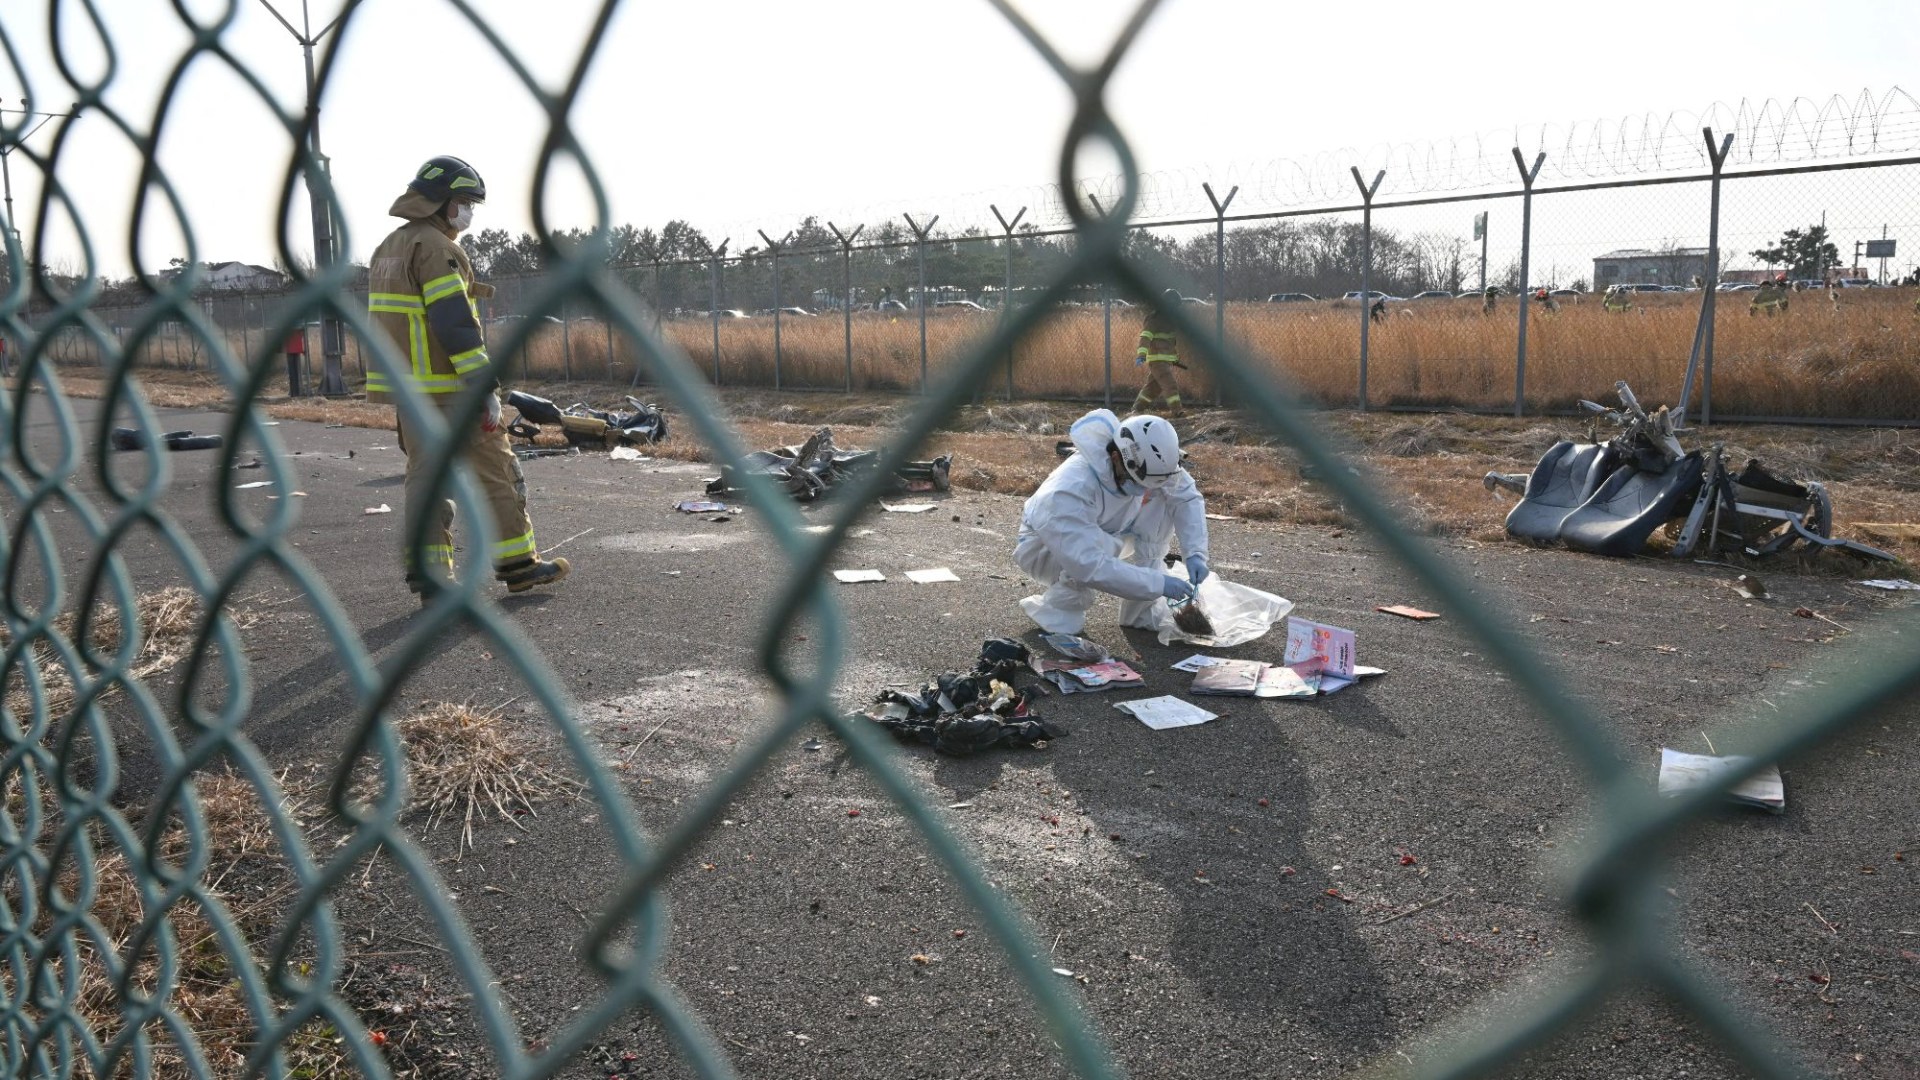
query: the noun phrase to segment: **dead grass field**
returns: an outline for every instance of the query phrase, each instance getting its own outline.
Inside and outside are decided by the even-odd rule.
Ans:
[[[1790,311],[1778,317],[1749,315],[1747,293],[1720,294],[1716,330],[1713,407],[1723,415],[1920,420],[1920,320],[1912,288],[1795,294]],[[1651,401],[1677,398],[1698,315],[1700,294],[1641,294],[1627,313],[1605,313],[1596,296],[1583,296],[1551,313],[1536,307],[1530,318],[1526,397],[1530,410],[1569,409],[1578,398],[1607,394],[1616,379],[1625,379]],[[1492,409],[1512,406],[1518,301],[1503,297],[1493,315],[1482,315],[1479,300],[1403,302],[1369,332],[1369,404]],[[1337,408],[1357,404],[1361,309],[1349,302],[1292,304],[1231,303],[1225,312],[1228,336],[1265,371],[1310,402]],[[852,317],[850,365],[843,320],[834,314],[781,320],[777,380],[782,388],[912,391],[921,385],[919,317],[867,312]],[[641,357],[630,339],[595,318],[576,318],[561,326],[535,320],[493,324],[493,345],[512,356],[529,382],[630,382]],[[1060,309],[1012,350],[1016,398],[1097,397],[1105,385],[1106,320],[1097,306]],[[713,324],[701,319],[666,320],[659,325],[703,377],[730,387],[773,387],[777,381],[774,321],[760,318],[722,320],[716,366]],[[994,314],[938,312],[927,319],[927,370],[940,372],[998,325]],[[1141,316],[1136,310],[1116,308],[1111,319],[1113,383],[1129,392],[1140,379],[1132,359]],[[178,337],[151,340],[140,351],[145,368],[207,367],[206,349]],[[78,335],[65,335],[51,351],[62,366],[98,364],[97,348]],[[1205,364],[1195,360],[1189,380],[1198,396],[1211,400],[1215,391]],[[365,369],[358,343],[350,340],[344,364],[351,382]],[[258,336],[232,332],[226,343],[238,356],[259,345]],[[1214,310],[1194,307],[1188,312],[1210,327]],[[1003,367],[988,380],[991,393],[1006,386]]]

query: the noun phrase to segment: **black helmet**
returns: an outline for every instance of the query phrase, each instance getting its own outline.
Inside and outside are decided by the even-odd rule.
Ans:
[[[462,159],[451,156],[435,156],[422,165],[408,186],[413,191],[437,202],[445,202],[455,196],[466,197],[484,203],[486,196],[485,183],[476,170]]]

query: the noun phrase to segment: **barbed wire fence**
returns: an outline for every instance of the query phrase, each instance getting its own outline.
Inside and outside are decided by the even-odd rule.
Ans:
[[[108,384],[104,409],[126,411],[150,440],[162,430],[138,374],[177,325],[235,400],[222,467],[257,446],[268,477],[290,487],[292,461],[254,405],[278,376],[285,341],[324,312],[349,326],[365,366],[396,372],[403,363],[373,330],[344,263],[311,272],[263,312],[242,312],[240,342],[184,276],[121,321],[104,318],[91,271],[72,287],[28,279],[32,248],[7,231],[10,286],[0,310],[20,365],[4,405],[7,591],[0,713],[0,897],[0,1057],[9,1075],[154,1075],[164,1059],[187,1076],[216,1076],[206,1040],[177,1000],[188,944],[175,920],[191,912],[245,1004],[244,1074],[292,1076],[286,1053],[310,1022],[331,1025],[349,1065],[372,1077],[392,1071],[339,987],[348,953],[332,904],[367,858],[388,859],[431,919],[498,1071],[510,1077],[550,1076],[630,1010],[653,1016],[700,1076],[733,1075],[723,1051],[663,976],[663,881],[749,780],[811,725],[829,729],[894,800],[985,922],[1076,1075],[1119,1075],[1102,1037],[1045,968],[1046,951],[869,728],[840,716],[831,695],[846,655],[846,622],[822,582],[825,567],[888,479],[878,470],[853,485],[824,534],[805,531],[792,504],[747,470],[712,388],[740,377],[727,341],[705,357],[647,305],[645,288],[698,290],[698,265],[608,268],[603,245],[587,245],[521,286],[514,313],[562,332],[562,376],[599,374],[599,360],[571,351],[578,318],[601,320],[581,341],[617,339],[684,411],[692,431],[740,474],[791,570],[761,629],[759,663],[780,694],[779,714],[663,835],[645,836],[623,790],[589,746],[567,692],[534,643],[477,591],[485,566],[461,566],[462,587],[435,602],[380,668],[321,572],[295,546],[292,500],[254,521],[218,491],[220,537],[194,537],[168,509],[171,474],[163,456],[137,485],[109,473],[105,429],[88,435],[62,388],[64,338],[84,339]],[[1663,841],[1699,818],[1742,776],[1737,769],[1677,800],[1647,800],[1591,703],[1573,695],[1527,639],[1395,515],[1294,400],[1317,390],[1249,345],[1255,333],[1226,310],[1180,305],[1171,316],[1221,393],[1283,439],[1510,675],[1583,770],[1596,806],[1594,826],[1568,892],[1569,912],[1593,943],[1589,961],[1498,1005],[1485,1025],[1446,1027],[1402,1072],[1433,1079],[1487,1075],[1635,984],[1652,984],[1721,1038],[1733,1058],[1759,1078],[1801,1076],[1789,1055],[1665,943],[1657,912]],[[550,725],[606,821],[625,880],[579,949],[602,988],[601,999],[543,1047],[525,1044],[445,878],[402,823],[407,767],[391,719],[395,695],[443,631],[461,624],[497,647]],[[1065,199],[1072,243],[1048,250],[1027,296],[932,359],[933,322],[917,272],[911,317],[886,308],[872,322],[918,324],[884,375],[924,395],[889,449],[908,457],[943,421],[1061,323],[1060,304],[1097,302],[1103,328],[1119,299],[1137,302],[1196,287],[1155,257],[1136,221],[1142,188],[1131,182],[1098,199]],[[249,572],[270,568],[298,584],[359,704],[325,802],[344,833],[319,850],[247,729],[251,706],[241,629],[224,610]],[[1777,701],[1748,734],[1749,771],[1819,744],[1920,684],[1920,664],[1899,632],[1859,646],[1835,677]],[[203,607],[177,693],[148,686],[133,664],[138,634],[94,641],[97,606],[132,624],[135,586],[119,548],[136,528],[159,534]],[[207,788],[217,765],[245,789],[285,854],[294,886],[284,914],[269,928],[246,927],[209,885]],[[1133,153],[1104,107],[1105,82],[1157,5],[1142,2],[1100,66],[1075,69],[1008,4],[995,5],[1071,91],[1078,106],[1065,142],[1102,141],[1130,168]],[[540,169],[562,152],[577,157],[607,227],[601,183],[565,123],[615,4],[606,4],[563,91],[542,89],[468,3],[453,1],[555,120]],[[486,531],[471,509],[483,505],[446,432],[479,417],[480,387],[444,415],[407,390],[397,408],[433,434],[439,493],[456,497],[471,535]],[[116,801],[115,745],[128,737],[102,708],[117,693],[163,773],[150,802],[130,811]],[[304,147],[311,119],[286,114],[253,82],[290,140],[279,215],[285,221],[300,180],[332,199],[324,169]],[[771,255],[717,255],[706,262],[709,296],[739,295],[764,274],[785,294]],[[1360,401],[1409,395],[1392,331],[1367,324],[1378,386],[1353,385]],[[106,100],[112,73],[77,90],[77,115],[113,125],[138,149],[149,134]],[[58,179],[65,126],[47,152],[20,151],[43,176],[40,221],[54,203],[85,227]],[[106,866],[121,866],[139,900],[131,926],[108,927],[99,908]],[[901,243],[839,250],[842,289],[862,264],[900,271]],[[218,62],[247,77],[213,25],[198,33],[176,67]],[[829,385],[854,363],[788,366],[775,348],[774,377]],[[164,213],[172,182],[148,156],[140,213]],[[1306,226],[1352,229],[1351,205],[1298,215]],[[802,668],[789,652],[799,619],[814,627],[814,657]],[[1305,327],[1281,324],[1292,356],[1313,356]],[[1313,315],[1360,326],[1370,311],[1357,303]],[[1588,363],[1542,341],[1538,367]],[[1321,350],[1330,371],[1358,377],[1331,342]],[[1372,213],[1414,215],[1421,203],[1381,200]],[[228,688],[212,707],[192,690],[206,680]],[[350,793],[360,769],[378,776],[371,797]],[[1540,189],[1538,215],[1576,192]],[[507,336],[533,348],[543,330],[520,326]],[[931,242],[923,228],[910,247],[917,269]],[[336,76],[331,48],[317,73],[320,87]],[[1481,400],[1500,403],[1502,368]],[[745,332],[710,318],[700,332]]]

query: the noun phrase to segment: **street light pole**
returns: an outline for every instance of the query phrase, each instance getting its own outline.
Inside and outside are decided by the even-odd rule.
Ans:
[[[312,32],[307,0],[302,0],[302,27],[298,30],[276,10],[270,0],[259,0],[303,48],[306,83],[306,113],[308,121],[309,147],[314,167],[330,172],[329,163],[322,151],[313,49],[339,22],[339,15],[317,33]],[[324,397],[344,396],[348,393],[343,374],[343,344],[341,327],[336,313],[325,311],[321,318],[323,366],[319,390]],[[311,214],[316,272],[323,273],[336,262],[330,212],[311,170],[306,175]]]

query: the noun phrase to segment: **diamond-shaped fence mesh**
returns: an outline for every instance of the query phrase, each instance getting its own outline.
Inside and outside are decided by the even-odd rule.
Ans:
[[[993,934],[1074,1073],[1115,1075],[1102,1035],[1070,1000],[1021,917],[871,731],[836,712],[830,693],[846,658],[845,626],[822,572],[886,477],[860,480],[822,533],[803,531],[793,506],[759,481],[746,491],[788,569],[760,633],[760,665],[781,695],[776,716],[663,834],[643,835],[625,790],[589,743],[568,690],[515,622],[477,591],[485,566],[462,565],[464,586],[429,607],[381,667],[325,576],[300,552],[293,498],[254,516],[216,487],[220,535],[191,535],[169,510],[176,474],[163,454],[131,463],[106,453],[106,425],[78,421],[64,379],[105,379],[103,411],[156,438],[164,428],[138,372],[169,367],[209,373],[231,391],[223,467],[254,455],[283,492],[298,483],[292,459],[253,403],[284,371],[290,337],[315,356],[324,318],[347,325],[342,369],[351,382],[404,363],[369,325],[364,288],[344,262],[277,290],[198,291],[190,274],[145,297],[102,296],[93,273],[55,280],[9,221],[4,326],[13,381],[5,400],[6,636],[0,734],[0,1057],[9,1075],[315,1075],[315,1045],[338,1072],[393,1073],[341,984],[350,950],[333,905],[372,859],[393,866],[426,916],[493,1063],[506,1076],[549,1076],[628,1014],[650,1015],[700,1075],[730,1075],[726,1050],[664,978],[663,880],[777,751],[822,724],[893,800]],[[728,255],[614,260],[592,243],[544,253],[538,272],[498,274],[485,317],[497,358],[530,380],[644,380],[667,391],[720,462],[742,458],[709,384],[921,394],[890,451],[909,452],[970,397],[1128,399],[1140,301],[1174,291],[1194,300],[1172,308],[1202,397],[1226,399],[1287,441],[1522,689],[1583,771],[1597,815],[1568,897],[1591,957],[1468,1028],[1441,1031],[1418,1076],[1484,1076],[1636,982],[1658,986],[1761,1077],[1798,1070],[1699,973],[1660,946],[1657,850],[1740,777],[1683,798],[1653,803],[1626,770],[1591,703],[1575,697],[1528,643],[1349,469],[1298,403],[1511,410],[1519,365],[1519,292],[1556,289],[1528,314],[1525,409],[1548,409],[1603,392],[1628,362],[1662,400],[1679,391],[1702,297],[1682,290],[1704,275],[1708,182],[1682,184],[1537,193],[1523,277],[1516,192],[1423,205],[1404,196],[1357,208],[1228,221],[1219,263],[1210,222],[1136,229],[1131,187],[1070,209],[1072,229],[1020,232],[1011,251],[993,234],[915,236],[911,223],[869,223],[847,248],[813,222],[804,240],[731,237]],[[549,1042],[529,1045],[447,879],[402,821],[410,775],[394,720],[403,685],[441,633],[475,636],[509,661],[604,824],[621,883],[579,945],[601,993]],[[1919,420],[1911,291],[1824,287],[1767,314],[1722,291],[1711,390],[1714,410],[1751,416]],[[294,582],[334,667],[352,684],[351,732],[319,806],[297,804],[254,739],[244,582],[265,571]],[[1726,180],[1720,226],[1723,251],[1759,251],[1791,228],[1863,231],[1867,186],[1913,188],[1918,165]],[[1818,692],[1776,702],[1746,747],[1757,765],[1820,743],[1920,681],[1912,648],[1891,632]],[[1008,7],[1002,10],[1081,102],[1071,137],[1105,140],[1130,159],[1101,103],[1106,72],[1073,70]],[[218,891],[235,828],[280,853],[270,902],[237,906]],[[71,215],[58,180],[65,120],[46,150],[3,132],[12,165],[37,172],[45,192],[35,220]],[[441,437],[428,452],[469,533],[485,532],[473,480]],[[138,591],[126,554],[167,555],[188,589],[156,604]],[[479,415],[477,392],[445,417],[409,392],[399,409],[437,437]],[[139,139],[138,123],[84,85],[74,114]],[[562,120],[549,146],[569,152],[568,103],[527,81],[523,91]],[[328,185],[311,154],[292,154],[281,209],[301,184]],[[179,63],[230,63],[212,26]],[[143,188],[146,214],[166,214],[169,178],[156,167]],[[1484,281],[1500,291],[1487,300],[1470,215],[1492,214]],[[801,620],[816,630],[804,670],[787,651]],[[1612,311],[1596,290],[1615,283],[1649,286]],[[1147,3],[1113,50],[1118,59],[1154,6]],[[1842,250],[1844,277],[1880,273]],[[280,115],[292,146],[308,135],[298,116]],[[1729,254],[1726,269],[1754,269],[1755,257]]]

